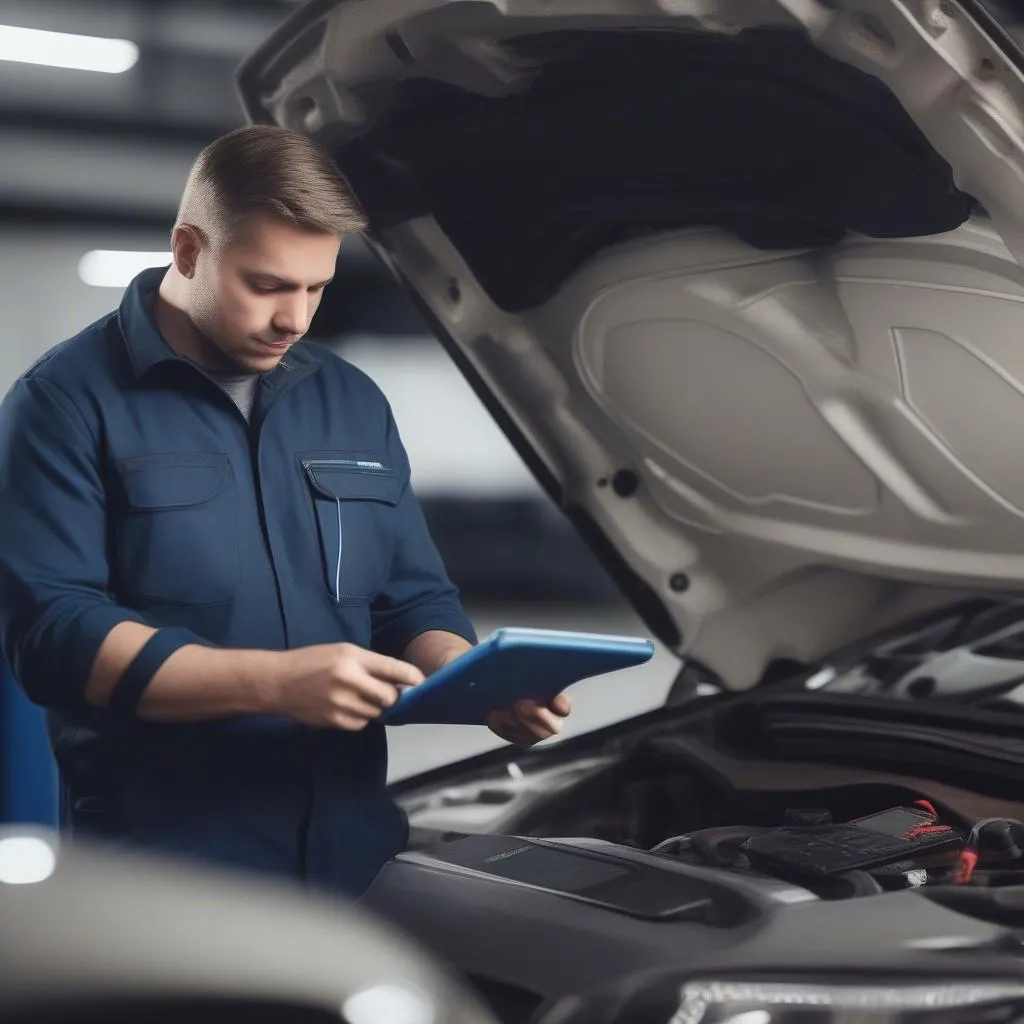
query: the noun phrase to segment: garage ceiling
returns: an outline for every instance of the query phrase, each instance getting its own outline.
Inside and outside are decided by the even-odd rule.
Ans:
[[[182,186],[197,152],[218,135],[245,122],[232,80],[239,61],[302,4],[299,0],[0,0],[0,25],[132,41],[140,49],[137,63],[125,73],[107,74],[0,60],[0,222],[30,229],[41,224],[138,228],[163,233],[172,225]],[[343,247],[337,282],[328,292],[311,334],[322,338],[366,330],[406,335],[425,333],[419,314],[359,242]]]
[[[174,211],[183,176],[199,148],[219,134],[243,122],[231,77],[240,59],[289,15],[298,3],[285,0],[35,0],[0,0],[0,24],[130,40],[139,47],[139,61],[122,74],[106,74],[0,61],[0,208],[9,216],[65,220],[84,218],[164,226]]]

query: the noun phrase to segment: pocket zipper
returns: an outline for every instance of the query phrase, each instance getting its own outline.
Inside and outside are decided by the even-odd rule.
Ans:
[[[308,469],[325,468],[344,468],[356,472],[379,473],[390,473],[391,471],[382,462],[367,460],[303,460],[303,466]]]
[[[305,460],[301,462],[307,470],[314,470],[319,467],[328,468],[341,467],[354,472],[361,472],[373,474],[391,472],[382,462],[370,460],[330,459],[322,460]],[[340,578],[342,566],[343,540],[343,532],[341,506],[341,499],[335,499],[337,512],[338,540],[334,590],[332,597],[336,603],[340,603]]]

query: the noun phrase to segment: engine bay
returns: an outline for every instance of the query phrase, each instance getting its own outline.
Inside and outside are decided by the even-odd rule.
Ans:
[[[576,897],[588,874],[581,865],[568,865],[557,874],[567,887],[551,889],[543,865],[538,876],[514,875],[488,866],[516,857],[516,865],[541,859],[535,850],[552,843],[573,841],[641,851],[681,864],[718,870],[755,879],[771,878],[803,888],[819,899],[838,900],[935,885],[1010,886],[1024,883],[1024,821],[1006,817],[987,817],[968,825],[955,816],[944,816],[924,797],[886,805],[885,788],[869,784],[831,792],[831,800],[793,801],[790,794],[778,794],[739,824],[727,819],[651,842],[645,826],[629,830],[627,818],[642,802],[618,808],[618,816],[602,816],[599,826],[584,830],[541,828],[505,833],[448,833],[442,841],[420,846],[437,860]],[[645,916],[644,906],[611,902],[609,909]],[[671,916],[679,909],[670,901],[652,916]],[[846,808],[838,815],[828,806]],[[821,798],[820,790],[806,795]]]
[[[1004,762],[1014,760],[1013,718],[985,711],[902,705],[899,713],[909,717],[888,736],[885,728],[896,712],[889,701],[881,718],[874,702],[860,698],[784,693],[710,701],[703,711],[690,710],[675,726],[663,711],[654,726],[628,734],[594,738],[571,757],[532,752],[517,759],[494,760],[491,770],[470,767],[443,786],[425,784],[398,797],[410,819],[412,850],[432,848],[467,836],[485,834],[561,841],[567,837],[641,851],[681,863],[756,877],[771,877],[802,887],[822,899],[844,899],[900,889],[953,884],[993,887],[1024,883],[1024,805],[1016,798],[1017,780]],[[861,757],[845,756],[845,734],[857,737]]]
[[[534,1021],[545,1004],[644,972],[673,968],[697,973],[727,966],[779,970],[790,964],[885,962],[927,951],[1018,950],[1024,926],[1021,874],[1024,822],[988,818],[967,829],[945,823],[931,801],[922,800],[853,819],[835,820],[825,807],[792,806],[779,824],[705,827],[665,839],[650,850],[588,837],[542,838],[496,832],[452,835],[400,855],[386,867],[366,898],[368,906],[431,947],[484,996],[503,1022]]]
[[[671,969],[711,975],[717,970],[834,970],[837,964],[889,968],[916,956],[925,969],[943,970],[929,958],[958,951],[1018,954],[1024,930],[1024,750],[1014,703],[1005,703],[1014,674],[991,635],[1020,630],[1019,601],[995,607],[949,610],[866,646],[834,655],[828,664],[781,668],[752,693],[734,694],[709,684],[691,688],[690,698],[606,729],[531,750],[505,748],[398,784],[393,792],[410,819],[410,848],[387,866],[368,896],[369,905],[434,949],[484,994],[503,1021],[530,1022],[542,1004],[641,972]],[[903,672],[934,668],[936,685],[881,693],[891,662]],[[958,668],[957,687],[944,686],[946,662]],[[994,668],[999,667],[998,706],[992,704]]]
[[[680,772],[678,760],[682,752],[699,757],[692,744],[665,736],[642,745],[623,761],[611,764],[516,815],[514,834],[544,838],[577,836],[646,851],[681,862],[756,876],[768,876],[805,887],[821,899],[848,898],[928,885],[968,884],[987,886],[1012,885],[1024,881],[1024,825],[1005,802],[932,783],[913,789],[914,779],[863,772],[860,781],[839,782],[852,771],[825,765],[773,765],[775,777],[762,780],[775,785],[802,772],[820,772],[820,785],[804,788],[742,788],[707,763]],[[671,823],[685,823],[683,828],[667,836]]]

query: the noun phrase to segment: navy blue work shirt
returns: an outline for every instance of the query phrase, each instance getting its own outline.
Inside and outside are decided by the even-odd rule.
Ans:
[[[150,307],[164,270],[145,271],[129,287],[119,309],[49,352],[15,383],[0,408],[0,634],[4,654],[29,698],[45,707],[62,781],[62,819],[73,829],[130,844],[288,876],[358,895],[407,840],[407,822],[386,791],[387,751],[384,727],[373,723],[360,733],[310,728],[278,716],[246,716],[187,725],[146,722],[134,713],[143,689],[165,659],[185,643],[276,650],[345,641],[398,657],[414,637],[434,628],[476,639],[430,536],[410,484],[409,463],[386,398],[367,376],[324,349],[299,342],[259,384],[250,424],[216,382],[172,350],[155,328]],[[127,620],[159,630],[125,672],[106,710],[90,707],[82,697],[94,658],[109,630]]]

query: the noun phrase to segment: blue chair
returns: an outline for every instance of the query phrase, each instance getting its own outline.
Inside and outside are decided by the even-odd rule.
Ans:
[[[57,770],[49,747],[43,710],[28,701],[5,665],[0,664],[0,823],[35,824],[56,827],[59,819]]]

